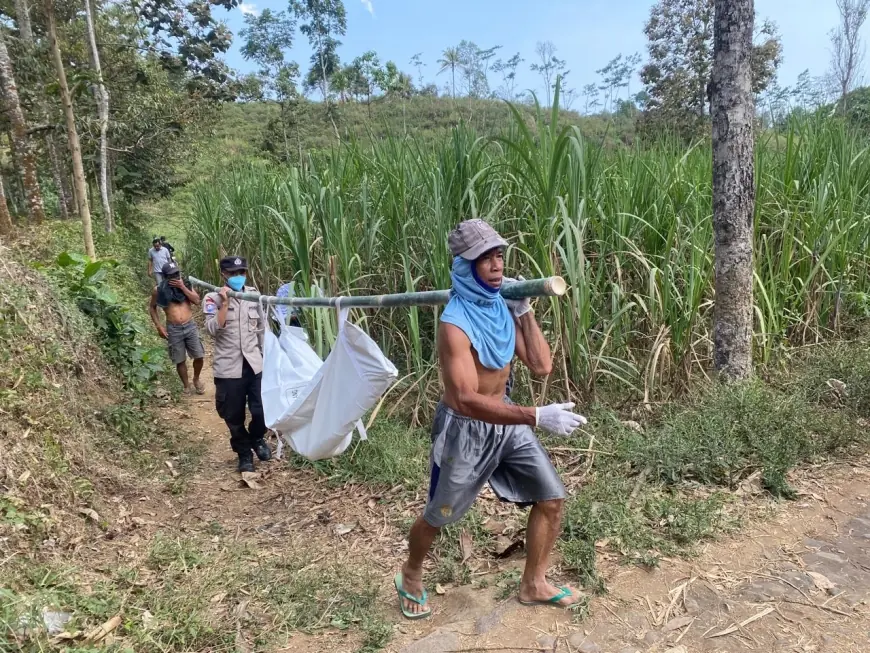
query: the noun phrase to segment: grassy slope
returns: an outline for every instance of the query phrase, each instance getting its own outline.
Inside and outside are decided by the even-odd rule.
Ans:
[[[339,105],[337,127],[342,138],[380,138],[407,133],[425,141],[444,136],[450,128],[462,121],[472,126],[482,136],[496,135],[510,126],[511,118],[508,105],[502,101],[461,98],[456,99],[417,97],[406,101],[378,99],[369,106],[352,102]],[[231,104],[223,108],[223,118],[214,131],[215,145],[230,155],[254,155],[264,144],[264,128],[269,120],[278,115],[278,107],[272,103],[252,102]],[[579,126],[584,135],[596,141],[614,144],[618,142],[629,143],[635,138],[634,121],[629,117],[582,116],[572,111],[562,111],[560,120],[563,124]],[[320,103],[305,102],[300,105],[298,129],[304,151],[330,148],[336,144],[335,131]],[[518,109],[532,118],[532,108],[517,104]],[[295,148],[295,134],[291,134],[291,140]]]

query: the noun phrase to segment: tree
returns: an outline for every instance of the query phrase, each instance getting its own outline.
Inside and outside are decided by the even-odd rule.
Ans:
[[[451,71],[452,85],[452,97],[456,99],[456,89],[455,76],[456,68],[461,65],[462,60],[460,51],[458,47],[448,47],[443,51],[441,60],[440,58],[437,63],[441,66],[437,74],[444,72],[449,69]]]
[[[66,121],[66,125],[69,148],[73,163],[73,171],[75,194],[79,214],[82,221],[85,250],[87,255],[92,259],[96,257],[92,233],[91,218],[88,203],[86,183],[81,151],[70,93],[63,64],[63,59],[58,42],[54,13],[54,0],[44,0],[44,10],[47,27],[50,48],[58,82],[59,91]]]
[[[499,59],[494,62],[493,67],[494,72],[501,74],[502,78],[502,84],[500,88],[502,98],[509,101],[513,101],[516,97],[516,75],[518,67],[524,60],[518,52],[505,61]]]
[[[329,113],[330,103],[330,79],[340,66],[337,48],[342,44],[336,37],[345,35],[347,26],[345,9],[342,0],[292,0],[290,5],[298,20],[305,21],[300,27],[300,31],[308,37],[313,53],[311,57],[311,66],[307,78],[309,88],[319,88]]]
[[[832,54],[832,60],[831,65],[832,75],[838,86],[840,97],[841,110],[845,116],[847,108],[847,95],[854,87],[858,79],[865,54],[860,36],[860,31],[866,19],[870,5],[870,0],[835,0],[840,14],[840,22],[837,28],[831,32]]]
[[[829,86],[830,88],[829,80],[824,77],[811,77],[809,70],[805,70],[798,76],[796,84],[792,89],[792,101],[801,108],[814,110],[830,101]]]
[[[597,74],[602,76],[602,84],[598,87],[600,91],[605,92],[605,111],[610,107],[611,112],[613,108],[614,91],[627,85],[628,81],[629,72],[627,63],[623,61],[623,55],[619,54],[604,67],[596,71]]]
[[[11,61],[2,30],[0,30],[0,82],[5,112],[11,124],[11,136],[13,149],[21,175],[22,183],[27,200],[28,213],[32,221],[36,223],[42,222],[44,218],[43,201],[38,178],[36,161],[22,110]]]
[[[370,116],[371,108],[371,98],[378,82],[381,69],[378,55],[373,51],[368,51],[354,59],[351,65],[354,71],[355,90],[358,95],[365,96]]]
[[[481,61],[481,50],[475,43],[464,40],[458,45],[460,64],[459,66],[464,86],[465,95],[469,97],[482,97],[486,95],[487,90],[486,85],[486,81],[483,75],[483,67]]]
[[[600,92],[599,87],[593,83],[583,86],[582,92],[585,99],[585,106],[584,113],[588,115],[591,109],[597,108],[600,104],[599,98]]]
[[[713,325],[714,366],[726,380],[748,379],[752,371],[753,302],[753,218],[755,201],[752,72],[752,57],[754,18],[754,0],[715,0],[714,41],[714,57],[711,85],[711,103],[713,158],[713,206],[715,295]]]
[[[286,57],[293,44],[295,22],[292,16],[282,11],[275,12],[265,8],[259,15],[245,15],[245,26],[239,33],[245,40],[240,53],[245,59],[256,62],[259,66],[258,75],[260,92],[265,96],[276,101],[279,107],[279,125],[283,146],[283,158],[288,161],[291,156],[290,149],[289,130],[298,125],[298,96],[297,89],[298,65]],[[301,149],[297,128],[297,146]]]
[[[540,62],[531,64],[530,69],[535,72],[541,75],[544,81],[546,97],[546,106],[550,106],[551,102],[551,94],[554,79],[558,76],[565,76],[568,71],[564,69],[566,62],[555,56],[556,48],[552,42],[547,41],[545,42],[538,42],[535,50]]]
[[[645,118],[646,128],[673,130],[689,139],[697,137],[708,130],[708,93],[713,57],[713,26],[714,0],[659,0],[653,7],[644,31],[648,40],[649,62],[641,69],[641,77],[649,97]],[[771,82],[781,61],[781,43],[774,24],[766,20],[758,30],[751,54],[753,93],[761,93]]]
[[[65,172],[63,162],[56,143],[53,129],[45,129],[43,134],[49,158],[53,180],[58,198],[58,206],[60,217],[67,220],[70,213],[74,211],[72,199],[68,186],[68,176]],[[38,56],[34,51],[34,41],[29,4],[28,0],[15,0],[15,21],[18,28],[20,42],[23,50],[23,59],[33,60]],[[49,125],[53,123],[44,93],[36,93],[35,104],[37,108],[37,120]],[[38,88],[40,84],[31,84]]]
[[[497,45],[484,49],[478,49],[476,55],[481,74],[482,85],[481,86],[481,96],[490,96],[488,76],[490,61],[494,58],[496,53],[503,46]]]
[[[229,10],[237,6],[241,0],[131,0],[131,6],[137,11],[143,27],[151,31],[151,38],[144,41],[144,45],[159,58],[162,66],[170,73],[183,78],[190,94],[210,100],[231,101],[236,97],[236,87],[232,82],[230,71],[220,56],[228,51],[232,42],[232,35],[224,24],[212,16],[212,6],[219,6]]]
[[[425,66],[422,60],[422,53],[416,53],[409,61],[410,65],[416,68],[418,73],[418,86],[422,89],[424,85],[423,74],[422,70]]]
[[[99,185],[102,208],[106,231],[111,233],[114,229],[114,223],[111,204],[109,196],[108,173],[108,138],[109,116],[109,95],[103,80],[99,51],[97,45],[95,22],[94,18],[95,10],[92,4],[92,0],[84,0],[88,44],[91,64],[94,73],[95,79],[92,89],[96,101],[100,133],[99,164]]]

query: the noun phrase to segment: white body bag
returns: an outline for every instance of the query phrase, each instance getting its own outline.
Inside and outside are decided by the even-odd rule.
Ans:
[[[280,338],[267,329],[264,335],[264,356],[261,392],[266,425],[280,433],[292,449],[309,460],[318,460],[339,455],[351,444],[354,427],[358,430],[362,439],[366,439],[365,429],[360,419],[398,378],[397,368],[383,354],[375,342],[360,328],[346,320],[347,310],[340,310],[338,335],[334,347],[324,362],[308,344],[304,330],[282,324]]]

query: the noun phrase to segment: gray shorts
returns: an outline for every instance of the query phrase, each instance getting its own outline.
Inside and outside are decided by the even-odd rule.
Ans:
[[[163,277],[162,273],[156,272],[157,271],[153,272],[156,287],[157,285],[158,287],[163,280]]]
[[[458,521],[466,514],[487,481],[501,500],[526,506],[543,501],[565,498],[565,489],[547,453],[530,427],[518,425],[506,426],[489,424],[460,415],[442,403],[437,409],[432,431],[432,447],[430,457],[431,478],[428,502],[423,517],[430,526],[440,527]]]
[[[198,331],[196,324],[193,320],[181,325],[169,324],[166,325],[169,355],[172,361],[175,365],[185,362],[187,353],[193,359],[204,358],[204,349]]]

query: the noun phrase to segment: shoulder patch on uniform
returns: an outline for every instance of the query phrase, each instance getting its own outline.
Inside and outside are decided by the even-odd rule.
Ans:
[[[217,307],[213,298],[207,297],[205,300],[204,309],[205,314],[212,314],[217,311]]]

